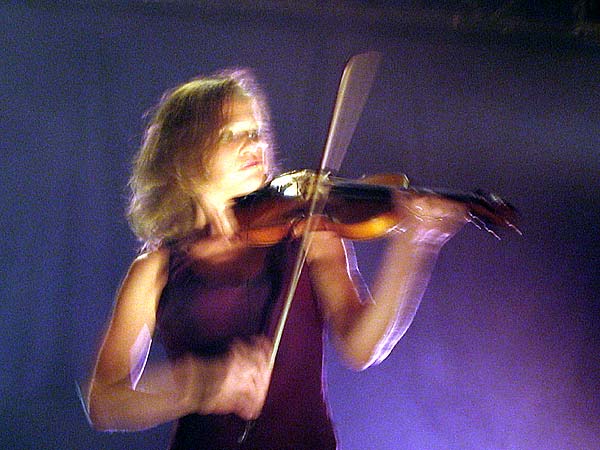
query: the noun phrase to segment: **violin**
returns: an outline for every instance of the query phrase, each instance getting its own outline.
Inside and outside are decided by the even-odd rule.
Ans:
[[[407,208],[400,208],[403,199],[409,200],[415,196],[436,196],[458,202],[466,206],[469,221],[498,237],[493,229],[500,227],[510,228],[518,232],[516,225],[517,214],[515,208],[497,195],[479,190],[465,193],[447,190],[411,187],[405,174],[381,174],[354,180],[337,177],[307,169],[285,173],[273,179],[263,188],[235,200],[233,210],[243,237],[250,245],[259,246],[273,245],[285,239],[299,237],[302,233],[307,220],[311,217],[310,208],[312,201],[321,202],[320,213],[312,218],[311,231],[333,231],[343,238],[360,241],[380,238],[400,226],[411,211]]]

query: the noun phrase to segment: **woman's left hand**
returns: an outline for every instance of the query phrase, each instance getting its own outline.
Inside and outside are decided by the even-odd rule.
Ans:
[[[434,195],[418,194],[399,192],[396,195],[395,207],[404,218],[400,223],[397,228],[410,234],[412,243],[441,247],[465,225],[469,220],[467,208],[464,204]]]

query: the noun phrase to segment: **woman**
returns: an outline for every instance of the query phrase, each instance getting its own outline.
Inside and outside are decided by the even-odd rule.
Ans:
[[[384,359],[412,321],[440,248],[466,221],[463,206],[440,199],[422,198],[398,203],[410,213],[400,232],[393,232],[371,296],[362,286],[350,244],[331,232],[315,231],[273,369],[269,363],[273,333],[298,245],[295,240],[268,247],[252,247],[241,237],[231,209],[232,199],[261,188],[274,170],[267,111],[249,74],[243,71],[192,80],[165,94],[151,119],[130,180],[133,193],[128,214],[135,234],[145,243],[143,252],[132,264],[119,291],[113,315],[100,350],[88,393],[88,412],[92,426],[102,430],[139,430],[177,419],[171,449],[217,449],[240,448],[269,449],[334,449],[336,442],[322,390],[323,332],[325,328],[348,367],[361,370]],[[161,336],[169,357],[169,365],[144,368],[154,334]]]

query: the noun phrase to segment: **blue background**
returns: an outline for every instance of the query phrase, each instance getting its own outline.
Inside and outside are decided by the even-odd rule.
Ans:
[[[0,124],[2,211],[0,306],[0,445],[16,449],[161,449],[168,442],[169,425],[133,434],[101,434],[88,427],[75,388],[87,378],[119,283],[137,248],[124,218],[130,161],[141,137],[144,112],[156,102],[163,91],[194,76],[233,66],[253,67],[269,98],[283,168],[316,167],[323,146],[343,63],[354,53],[372,49],[384,53],[382,66],[340,173],[348,177],[384,172],[406,172],[415,185],[494,190],[520,209],[523,237],[505,232],[501,241],[469,225],[445,247],[414,324],[385,363],[361,373],[346,371],[330,351],[327,356],[328,391],[342,449],[600,449],[599,267],[600,77],[598,47],[545,36],[460,33],[408,24],[399,19],[361,15],[355,2],[342,2],[322,13],[317,10],[222,8],[152,2],[15,2],[0,5]],[[382,242],[358,244],[359,263],[366,279],[371,280],[379,260]]]

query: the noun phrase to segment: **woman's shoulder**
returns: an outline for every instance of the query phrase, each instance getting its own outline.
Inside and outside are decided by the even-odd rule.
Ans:
[[[130,274],[145,275],[149,275],[154,274],[163,275],[168,272],[168,265],[170,254],[170,250],[165,246],[158,247],[160,248],[145,251],[136,257],[132,263],[129,271]]]

